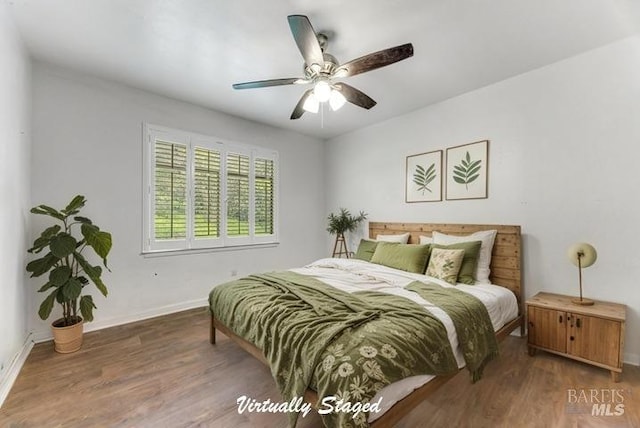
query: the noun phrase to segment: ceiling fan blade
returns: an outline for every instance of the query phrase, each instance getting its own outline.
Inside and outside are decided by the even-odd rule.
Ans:
[[[235,89],[249,89],[266,87],[286,85],[300,83],[307,83],[307,81],[303,79],[299,78],[284,78],[280,79],[273,79],[267,80],[238,83],[231,85]]]
[[[297,104],[292,113],[290,117],[291,121],[299,118],[303,115],[305,111],[303,107],[307,99],[311,94],[313,90],[314,89],[308,89],[303,95]]]
[[[334,74],[335,77],[346,77],[359,74],[389,65],[413,56],[413,47],[411,43],[401,45],[376,52],[353,60],[341,65]]]
[[[307,16],[301,15],[289,15],[288,18],[289,25],[294,38],[307,66],[311,66],[313,64],[318,64],[321,68],[324,64],[324,59],[322,50],[318,41],[317,36]]]
[[[376,101],[371,98],[359,90],[351,86],[341,82],[334,84],[334,87],[344,96],[346,100],[353,104],[366,109],[370,109],[376,105]]]

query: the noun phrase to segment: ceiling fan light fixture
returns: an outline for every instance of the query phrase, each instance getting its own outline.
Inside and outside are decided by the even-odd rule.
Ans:
[[[236,90],[288,85],[311,84],[313,88],[307,89],[299,100],[290,116],[291,120],[299,119],[305,112],[318,113],[321,103],[329,102],[330,106],[334,111],[339,109],[346,101],[357,106],[368,110],[375,106],[376,102],[363,92],[342,82],[331,85],[334,80],[350,77],[384,67],[413,56],[413,46],[410,42],[371,53],[341,64],[335,57],[326,51],[328,39],[326,33],[316,33],[307,16],[294,14],[286,16],[295,42],[304,60],[303,65],[303,77],[271,79],[238,83],[231,85]]]
[[[320,103],[314,93],[311,93],[304,102],[303,107],[304,110],[311,113],[317,113],[319,110],[319,105]]]
[[[318,102],[324,102],[329,101],[330,97],[331,97],[332,89],[328,82],[324,80],[319,80],[315,85],[313,93]]]
[[[346,103],[346,99],[340,92],[335,89],[333,89],[330,96],[329,103],[333,111],[337,111],[338,110]]]

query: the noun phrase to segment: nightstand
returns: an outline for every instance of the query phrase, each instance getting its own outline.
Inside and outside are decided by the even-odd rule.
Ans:
[[[540,349],[610,370],[613,381],[618,383],[623,364],[623,352],[626,309],[625,305],[596,300],[593,306],[580,306],[572,303],[570,296],[541,292],[526,301],[528,326],[528,344],[529,354],[534,356],[536,349]]]

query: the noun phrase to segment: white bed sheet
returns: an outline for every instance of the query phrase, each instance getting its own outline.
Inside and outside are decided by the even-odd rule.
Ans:
[[[301,274],[311,276],[329,285],[346,292],[369,290],[405,297],[419,304],[436,316],[445,326],[459,368],[463,368],[465,364],[452,320],[444,311],[414,293],[403,288],[414,281],[433,282],[445,287],[455,287],[476,297],[486,306],[495,332],[518,315],[517,299],[514,294],[506,288],[491,284],[466,285],[462,284],[451,285],[439,279],[423,275],[410,273],[355,259],[342,259],[328,258],[319,260],[301,268],[291,269],[291,271]],[[381,411],[377,413],[370,413],[368,421],[371,423],[381,416],[397,402],[435,377],[431,375],[421,375],[407,378],[389,385],[382,389],[371,401],[375,402],[382,396]]]

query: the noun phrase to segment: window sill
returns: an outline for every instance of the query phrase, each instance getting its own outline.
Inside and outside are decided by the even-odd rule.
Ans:
[[[172,256],[179,256],[193,254],[198,254],[222,252],[246,250],[256,249],[271,248],[279,246],[279,242],[270,242],[268,243],[262,243],[220,247],[188,249],[166,250],[149,250],[141,252],[141,255],[145,258],[150,258]]]

